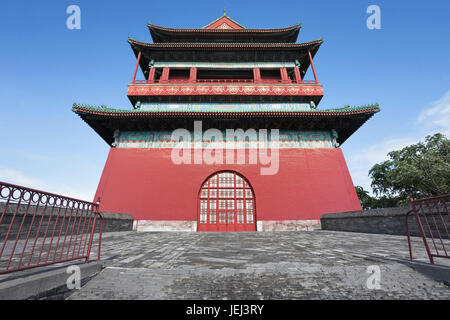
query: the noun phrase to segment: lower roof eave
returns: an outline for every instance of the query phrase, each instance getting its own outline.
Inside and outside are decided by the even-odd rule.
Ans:
[[[259,127],[285,129],[326,130],[335,129],[338,133],[338,142],[342,144],[369,119],[379,110],[378,105],[360,108],[353,108],[345,112],[345,108],[325,111],[281,112],[153,112],[134,110],[129,111],[78,106],[74,105],[73,110],[111,146],[115,130],[129,131],[150,130],[171,130],[192,125],[194,120],[201,120],[206,121],[204,126],[211,127],[245,128],[255,128]]]

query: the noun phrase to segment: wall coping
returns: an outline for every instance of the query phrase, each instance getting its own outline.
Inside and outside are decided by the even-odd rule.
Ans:
[[[100,212],[104,219],[128,220],[134,220],[132,215],[123,213],[104,212]],[[21,204],[17,212],[17,216],[22,217],[26,210],[27,204]],[[16,209],[17,204],[11,203],[8,208],[5,214],[13,214]],[[30,205],[29,211],[27,216],[32,216],[34,213],[34,208],[33,210],[34,205]],[[36,216],[41,216],[43,212],[43,205],[36,211]],[[4,202],[0,202],[0,215],[4,208],[6,203]],[[51,212],[51,209],[47,209],[44,216],[49,216]],[[56,208],[53,216],[57,210]]]
[[[412,209],[408,206],[398,207],[382,208],[366,210],[358,211],[345,212],[335,213],[326,213],[321,216],[321,219],[337,219],[360,218],[384,217],[397,216],[405,216],[407,212]]]
[[[127,220],[134,220],[133,216],[129,214],[121,213],[102,212],[101,212],[100,212],[104,219],[110,219]]]

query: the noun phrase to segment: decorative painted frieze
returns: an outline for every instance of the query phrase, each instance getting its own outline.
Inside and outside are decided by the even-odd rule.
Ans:
[[[301,96],[323,96],[323,88],[319,85],[302,84],[286,85],[242,85],[230,84],[216,85],[204,84],[180,85],[162,84],[133,84],[128,87],[127,96],[133,96],[156,95],[278,95]]]
[[[281,149],[296,148],[331,148],[336,147],[331,131],[285,131],[281,130],[279,134],[278,142],[273,141],[269,130],[267,134],[267,139],[264,137],[248,138],[240,139],[233,136],[231,140],[226,131],[221,131],[222,137],[216,137],[212,139],[198,141],[194,141],[194,134],[192,131],[190,141],[180,141],[173,138],[171,131],[124,131],[115,135],[116,139],[114,145],[119,148],[174,148],[178,147],[189,148],[194,148],[201,147],[205,149],[228,148],[268,148],[277,147]],[[226,144],[231,141],[236,141],[236,144]]]
[[[252,111],[252,112],[275,111],[303,111],[312,109],[310,103],[261,103],[257,104],[235,103],[192,103],[180,103],[176,104],[164,103],[139,103],[136,107],[143,111],[168,112],[174,111],[179,112],[247,112]]]
[[[159,61],[161,62],[154,62],[151,66],[158,68],[168,67],[171,68],[189,68],[193,67],[202,68],[225,69],[247,69],[260,68],[262,69],[293,68],[296,66],[295,62],[234,62],[230,63],[214,62],[171,62],[169,61],[165,62]]]

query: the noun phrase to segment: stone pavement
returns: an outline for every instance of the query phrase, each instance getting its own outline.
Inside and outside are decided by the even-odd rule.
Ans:
[[[106,259],[107,267],[97,276],[71,295],[69,299],[350,299],[450,299],[450,287],[425,276],[397,260],[409,258],[407,243],[405,236],[396,236],[326,231],[307,232],[222,233],[144,232],[140,233],[128,232],[105,234],[102,250],[102,259]],[[374,265],[380,268],[381,289],[370,289],[366,286],[369,275],[367,268]],[[418,260],[427,261],[420,238],[413,238],[413,246]]]

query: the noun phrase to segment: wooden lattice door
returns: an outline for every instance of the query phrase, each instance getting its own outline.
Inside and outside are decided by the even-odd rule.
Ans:
[[[254,194],[252,188],[244,178],[235,172],[219,172],[210,177],[203,185],[200,191],[199,198],[198,231],[256,231],[255,206]]]

